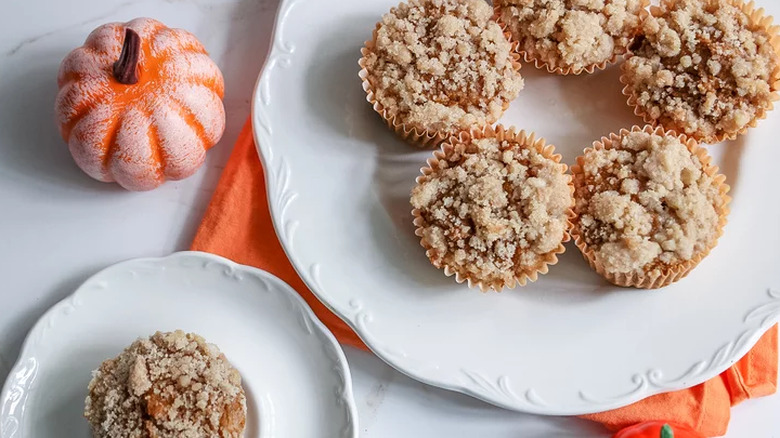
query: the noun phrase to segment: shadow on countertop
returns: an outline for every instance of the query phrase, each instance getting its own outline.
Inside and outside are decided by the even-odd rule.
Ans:
[[[60,136],[56,123],[54,106],[57,93],[57,74],[60,62],[71,48],[63,48],[43,54],[20,51],[6,57],[6,62],[25,67],[14,69],[6,69],[0,80],[0,101],[5,106],[0,114],[0,132],[4,138],[0,145],[0,176],[24,181],[28,186],[46,190],[56,186],[66,185],[93,190],[114,191],[121,189],[93,180],[79,169],[70,155],[67,145]]]

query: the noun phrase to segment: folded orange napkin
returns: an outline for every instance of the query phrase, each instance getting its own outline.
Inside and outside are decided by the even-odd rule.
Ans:
[[[266,192],[262,166],[258,158],[252,135],[251,124],[247,121],[237,141],[192,245],[192,249],[221,255],[242,264],[259,267],[281,278],[301,294],[319,318],[341,342],[363,349],[367,348],[349,327],[315,298],[298,276],[287,258],[275,233],[267,204]],[[654,396],[621,409],[585,416],[585,418],[602,423],[612,431],[645,421],[660,420],[684,424],[696,429],[705,436],[719,436],[725,434],[730,417],[730,407],[746,399],[773,394],[777,388],[778,360],[778,331],[775,325],[745,357],[719,376],[692,388]]]

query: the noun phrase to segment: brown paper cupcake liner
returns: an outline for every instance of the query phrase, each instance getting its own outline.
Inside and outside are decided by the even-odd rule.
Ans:
[[[770,41],[779,62],[780,60],[780,26],[773,24],[773,17],[766,15],[763,8],[756,9],[755,2],[744,3],[740,0],[729,0],[731,4],[739,8],[750,18],[750,22],[764,28],[770,36]],[[655,127],[660,126],[667,130],[677,133],[686,133],[680,126],[665,125],[648,114],[638,102],[638,98],[632,90],[630,78],[628,78],[627,63],[622,63],[620,81],[623,86],[622,93],[627,99],[627,104],[632,107],[635,115],[642,118],[644,122]],[[708,144],[715,144],[727,140],[733,140],[744,134],[751,128],[755,128],[759,122],[767,117],[768,112],[774,109],[774,104],[770,103],[769,108],[762,108],[753,120],[738,131],[708,137],[694,134],[686,134],[698,142]],[[772,91],[770,98],[772,102],[780,100],[780,62],[775,66],[770,79],[770,87]],[[662,0],[659,6],[654,5],[650,7],[650,12],[645,19],[652,17],[658,17],[675,5],[677,0]],[[626,60],[630,59],[633,55],[629,52],[626,56]]]
[[[366,93],[366,98],[373,108],[382,118],[390,129],[409,143],[422,148],[435,148],[453,134],[449,131],[425,129],[421,130],[416,127],[407,125],[396,115],[391,115],[388,109],[380,102],[376,98],[374,87],[368,79],[369,75],[367,68],[367,56],[375,50],[377,33],[381,25],[377,23],[372,35],[372,39],[366,41],[361,51],[361,57],[358,63],[361,69],[358,74],[362,82],[363,89]],[[519,56],[511,49],[512,63],[514,70],[519,72],[522,67]],[[502,109],[502,113],[509,109],[510,102],[505,102]],[[512,45],[511,37],[502,26],[502,31]],[[488,120],[490,125],[498,120]]]
[[[725,182],[726,178],[723,174],[718,174],[719,168],[712,164],[712,159],[708,154],[706,149],[700,146],[695,140],[684,135],[648,125],[643,128],[635,125],[631,130],[623,129],[617,134],[613,133],[594,143],[592,147],[587,149],[577,158],[576,163],[571,169],[573,176],[573,186],[577,187],[582,184],[584,156],[587,151],[609,149],[613,144],[632,132],[643,132],[663,136],[674,136],[684,144],[699,159],[706,174],[714,177],[714,182],[718,185],[719,193],[724,202],[719,217],[717,236],[708,247],[696,254],[692,259],[661,270],[656,269],[648,273],[612,273],[605,270],[602,264],[597,261],[594,250],[587,244],[580,229],[578,220],[573,220],[573,225],[570,231],[575,243],[590,266],[600,275],[617,286],[647,289],[655,289],[667,286],[687,276],[710,252],[717,244],[718,239],[722,236],[729,212],[729,203],[731,199],[727,194],[730,188]]]
[[[455,270],[449,266],[433,260],[432,255],[432,245],[424,238],[423,231],[425,221],[419,209],[412,209],[413,223],[416,227],[415,235],[421,238],[420,244],[426,251],[426,255],[434,266],[442,270],[447,277],[454,275],[457,283],[467,282],[469,288],[479,288],[483,293],[491,289],[499,293],[504,287],[511,289],[518,285],[523,286],[529,281],[535,282],[540,274],[545,274],[549,271],[549,267],[558,263],[558,256],[566,251],[564,244],[572,238],[569,233],[575,214],[573,209],[574,203],[574,187],[572,183],[571,176],[567,174],[572,204],[567,213],[567,220],[566,227],[562,241],[556,249],[546,254],[544,259],[537,265],[518,273],[509,281],[497,281],[489,283],[471,278],[466,273]],[[427,161],[427,166],[421,168],[421,175],[416,178],[417,185],[424,183],[435,170],[442,167],[442,161],[446,162],[446,156],[452,152],[455,144],[462,144],[475,139],[490,138],[495,138],[501,141],[507,140],[524,146],[533,148],[545,157],[551,159],[557,163],[561,163],[562,155],[556,154],[554,145],[547,145],[544,138],[537,138],[534,132],[527,133],[523,130],[518,132],[512,127],[505,129],[501,124],[494,128],[489,126],[462,132],[449,138]],[[567,168],[564,164],[563,171],[565,175]]]
[[[535,53],[522,49],[519,41],[515,41],[512,36],[508,26],[501,18],[501,13],[502,7],[498,2],[494,2],[494,20],[505,30],[505,34],[509,40],[513,45],[513,51],[527,63],[532,64],[539,70],[545,70],[549,73],[564,76],[573,75],[577,76],[583,73],[592,74],[597,71],[601,71],[614,64],[623,56],[629,53],[629,46],[623,47],[606,60],[576,69],[570,66],[555,66],[542,59]],[[642,10],[640,13],[640,22],[644,20],[647,15],[647,8],[650,4],[650,0],[642,0]]]

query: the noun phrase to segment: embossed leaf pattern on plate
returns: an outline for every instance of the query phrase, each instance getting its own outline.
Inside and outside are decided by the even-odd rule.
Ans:
[[[388,344],[371,325],[383,312],[357,293],[345,299],[335,299],[334,288],[340,287],[323,281],[325,260],[311,258],[311,251],[301,251],[297,235],[304,222],[317,217],[317,213],[308,212],[308,216],[299,212],[301,196],[298,188],[306,176],[296,172],[287,152],[288,145],[279,140],[282,127],[274,126],[272,114],[278,110],[279,98],[273,94],[286,79],[285,72],[299,68],[306,61],[296,48],[311,43],[310,39],[299,41],[298,14],[313,6],[304,0],[288,0],[283,3],[269,59],[257,85],[253,105],[253,119],[256,144],[265,169],[269,203],[277,233],[299,274],[314,293],[351,326],[374,352],[391,365],[413,378],[432,385],[457,390],[506,408],[539,413],[561,413],[572,414],[597,411],[624,405],[659,392],[677,389],[705,380],[726,368],[747,351],[765,330],[780,317],[779,293],[774,289],[769,290],[766,300],[744,316],[744,325],[735,339],[722,345],[708,357],[698,360],[682,374],[670,377],[662,368],[654,367],[634,373],[622,386],[624,391],[606,395],[596,395],[579,388],[572,388],[571,406],[558,406],[548,402],[544,392],[532,386],[519,385],[507,374],[486,373],[482,370],[412,357],[402,345]],[[356,3],[332,3],[333,14],[356,8]],[[382,13],[377,5],[376,17]],[[289,118],[297,115],[285,114]]]
[[[358,434],[356,407],[352,398],[351,379],[346,359],[334,337],[316,317],[300,296],[291,288],[275,277],[258,269],[239,265],[220,257],[205,253],[184,252],[158,259],[144,259],[125,262],[102,271],[82,285],[76,292],[53,307],[39,320],[26,339],[19,360],[6,381],[0,400],[0,438],[18,438],[22,436],[28,396],[34,391],[39,367],[35,352],[46,351],[49,334],[63,325],[67,320],[81,317],[78,312],[84,302],[94,298],[96,293],[100,295],[110,292],[112,285],[102,279],[110,271],[114,281],[124,282],[126,286],[151,281],[174,270],[189,272],[199,271],[213,274],[224,279],[223,286],[229,288],[231,283],[250,283],[252,287],[246,287],[247,293],[266,294],[279,301],[289,310],[288,317],[296,321],[305,336],[314,336],[317,344],[329,361],[332,377],[328,381],[333,383],[334,401],[343,413],[341,437],[356,438]],[[189,278],[180,273],[169,281],[186,282]],[[269,424],[261,424],[262,430],[268,430]],[[258,317],[263,317],[262,312],[258,309]]]

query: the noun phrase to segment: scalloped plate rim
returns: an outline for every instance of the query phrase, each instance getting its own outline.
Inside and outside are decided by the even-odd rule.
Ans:
[[[131,259],[116,263],[102,269],[92,275],[79,286],[75,291],[52,306],[37,320],[25,337],[18,357],[11,368],[0,392],[0,437],[5,438],[3,426],[8,418],[4,415],[4,407],[9,401],[9,395],[15,374],[25,360],[33,358],[32,354],[34,338],[44,329],[44,324],[72,301],[87,293],[87,288],[94,280],[112,271],[118,270],[136,263],[161,263],[187,257],[192,257],[228,266],[233,269],[276,283],[278,293],[283,293],[297,306],[316,332],[324,347],[329,349],[337,359],[336,367],[343,382],[343,399],[349,420],[349,438],[357,438],[359,433],[359,420],[353,392],[351,372],[345,355],[335,336],[329,330],[316,316],[304,299],[288,284],[273,274],[258,268],[237,263],[229,259],[214,254],[198,251],[180,251],[161,257],[145,257]]]
[[[504,409],[540,415],[585,415],[620,408],[657,394],[690,388],[718,376],[746,354],[771,327],[780,321],[780,306],[759,322],[759,324],[746,327],[734,341],[720,348],[712,358],[712,362],[723,348],[729,351],[728,360],[720,360],[718,366],[712,365],[698,375],[688,376],[689,372],[678,378],[668,379],[677,384],[672,387],[663,387],[652,384],[652,378],[657,369],[635,373],[633,378],[642,380],[638,388],[632,388],[629,393],[608,398],[599,402],[593,401],[586,407],[550,407],[539,401],[534,388],[529,388],[524,395],[528,402],[521,403],[508,403],[479,385],[457,384],[455,377],[442,377],[443,373],[425,373],[406,363],[370,335],[356,319],[357,314],[351,315],[331,304],[329,295],[322,290],[293,250],[292,243],[285,238],[285,231],[281,221],[281,213],[274,203],[274,191],[277,187],[275,168],[271,164],[272,155],[264,148],[268,146],[262,140],[260,132],[264,127],[260,117],[265,111],[258,109],[263,102],[263,83],[270,80],[271,72],[284,57],[294,55],[282,41],[281,32],[286,18],[295,5],[303,0],[282,0],[275,21],[269,54],[257,79],[252,96],[250,121],[256,150],[263,167],[268,205],[275,231],[284,251],[295,270],[307,286],[320,301],[351,328],[374,354],[398,371],[417,381],[433,386],[462,393]],[[705,359],[691,366],[691,370],[701,363],[709,363],[711,359]],[[766,292],[776,300],[774,288],[770,288]],[[773,300],[760,306],[778,306]],[[587,400],[586,395],[579,389],[580,399]],[[461,373],[468,376],[471,371],[460,369]],[[737,349],[733,348],[737,341],[741,341]],[[685,385],[677,382],[686,378]],[[281,209],[285,209],[289,204],[289,200]],[[498,387],[501,380],[504,376],[499,376]]]

